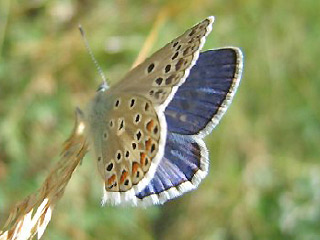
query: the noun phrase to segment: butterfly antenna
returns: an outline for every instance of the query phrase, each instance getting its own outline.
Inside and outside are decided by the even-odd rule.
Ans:
[[[108,88],[108,84],[107,83],[106,78],[102,70],[95,57],[94,56],[87,39],[85,33],[84,29],[82,27],[80,23],[78,27],[80,31],[80,32],[85,44],[85,46],[95,66],[96,66],[97,70],[101,77],[103,81],[104,82],[100,85],[102,86],[106,89]]]

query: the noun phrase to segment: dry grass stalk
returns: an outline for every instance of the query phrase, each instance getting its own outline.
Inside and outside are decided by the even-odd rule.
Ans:
[[[153,25],[152,29],[144,43],[144,44],[131,68],[132,69],[144,61],[149,54],[153,45],[157,38],[159,30],[161,26],[166,20],[168,16],[168,12],[166,8],[165,8],[161,11],[160,11]]]
[[[84,134],[84,124],[81,111],[77,109],[75,127],[70,137],[64,144],[60,160],[49,174],[42,186],[37,192],[27,197],[12,210],[2,232],[0,229],[0,240],[23,240],[30,239],[37,234],[37,238],[40,239],[44,232],[48,223],[49,223],[54,206],[62,196],[67,185],[74,171],[88,150],[88,146]]]

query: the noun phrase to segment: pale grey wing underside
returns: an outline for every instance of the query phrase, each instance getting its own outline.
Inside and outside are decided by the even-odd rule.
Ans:
[[[122,92],[140,94],[151,100],[156,108],[160,106],[166,107],[170,101],[178,87],[184,82],[188,75],[191,67],[193,66],[198,58],[201,49],[205,41],[206,36],[210,33],[214,19],[213,17],[209,17],[196,25],[155,53],[149,58],[132,70],[120,81],[113,88],[113,92]]]
[[[165,142],[164,141],[166,134],[166,123],[161,121],[152,104],[149,100],[143,97],[126,94],[120,94],[114,95],[108,91],[98,93],[92,104],[91,110],[89,115],[90,129],[90,133],[98,163],[98,170],[104,181],[104,200],[116,204],[129,200],[138,192],[145,187],[153,176],[159,162],[163,155]],[[164,115],[160,117],[164,120]]]

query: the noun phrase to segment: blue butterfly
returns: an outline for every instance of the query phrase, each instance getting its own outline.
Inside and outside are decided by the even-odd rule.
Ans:
[[[200,52],[207,36],[211,31],[214,17],[208,17],[156,52],[149,58],[126,74],[124,78],[109,88],[105,82],[100,86],[95,97],[90,103],[85,111],[86,133],[94,150],[97,159],[98,169],[103,181],[103,204],[146,206],[163,203],[197,187],[203,178],[207,175],[209,163],[208,152],[203,139],[217,125],[230,104],[240,82],[243,63],[243,57],[240,49],[232,47]]]

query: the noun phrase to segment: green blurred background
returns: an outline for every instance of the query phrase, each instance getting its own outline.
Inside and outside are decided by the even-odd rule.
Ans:
[[[116,82],[129,69],[139,52],[159,13],[164,12],[168,15],[161,25],[153,50],[159,48],[208,15],[216,15],[212,34],[208,37],[205,49],[232,45],[241,47],[245,56],[245,66],[242,81],[232,105],[221,123],[206,140],[210,153],[211,165],[209,174],[196,191],[161,206],[144,209],[108,207],[100,207],[101,187],[95,163],[89,153],[71,180],[63,198],[58,204],[43,239],[138,239],[142,240],[157,239],[245,240],[258,239],[279,239],[320,240],[320,125],[319,93],[320,89],[320,1],[313,0],[295,1],[219,0],[136,1],[70,0],[59,1],[39,0],[0,0],[0,226],[4,224],[10,210],[16,202],[39,188],[49,170],[57,160],[61,145],[72,130],[75,106],[83,107],[92,96],[101,80],[87,53],[77,28],[78,23],[82,23],[94,53],[109,79]]]

